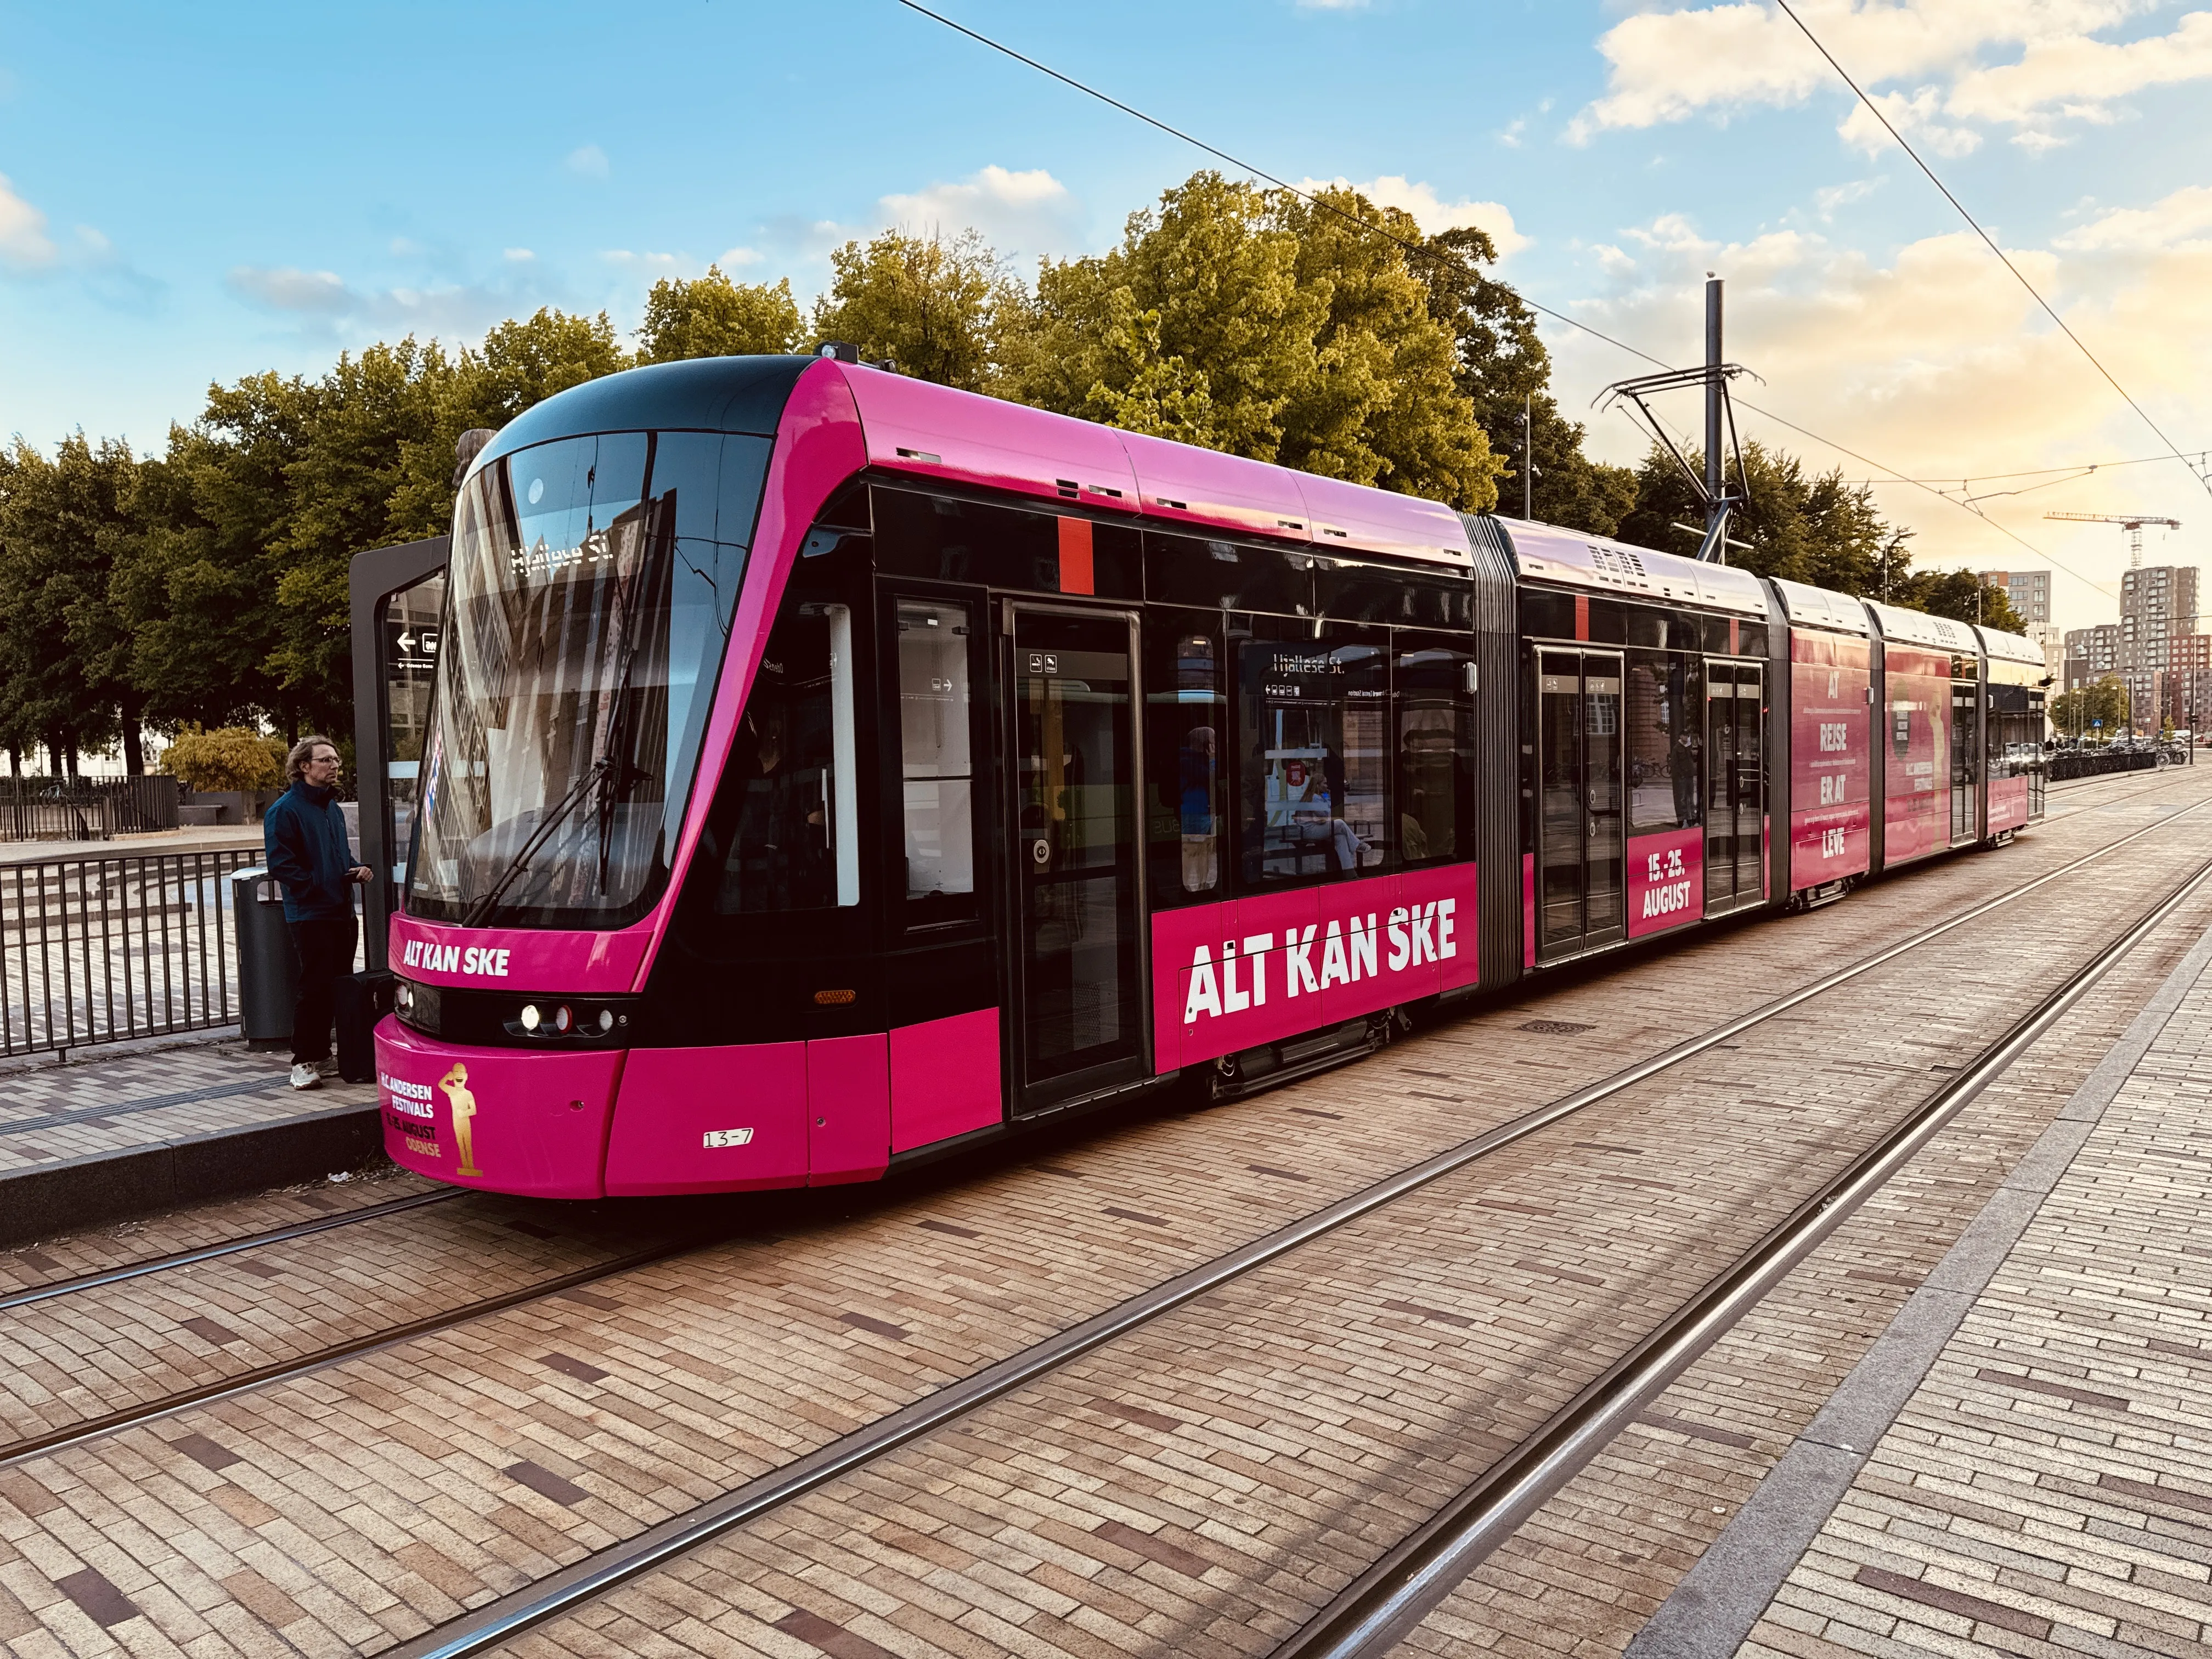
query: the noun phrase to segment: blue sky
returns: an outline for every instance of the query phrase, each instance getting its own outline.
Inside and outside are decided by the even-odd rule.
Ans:
[[[73,427],[149,447],[198,410],[208,382],[270,368],[317,374],[343,349],[412,331],[459,340],[540,304],[608,312],[628,328],[653,278],[722,259],[736,276],[819,285],[829,246],[890,223],[978,225],[1020,263],[1103,246],[1125,217],[1205,158],[885,0],[819,0],[803,9],[726,0],[634,0],[629,5],[35,6],[9,3],[0,25],[0,428],[48,446]],[[1765,377],[1755,401],[1889,465],[1928,480],[2155,454],[2160,446],[2055,332],[1771,6],[1267,0],[1088,8],[947,0],[951,14],[1285,177],[1371,182],[1429,219],[1482,222],[1510,249],[1504,271],[1534,298],[1677,362],[1695,353],[1702,272],[1729,277],[1734,355]],[[1800,9],[2184,449],[2212,442],[2212,147],[2206,144],[2212,15],[2145,0],[1811,0]],[[2212,499],[2171,461],[1984,500],[1982,511],[2061,562],[2062,621],[2103,620],[2122,556],[2118,533],[2042,522],[2044,508],[2159,511],[2185,524],[2156,555],[2195,562]],[[1917,527],[1923,561],[2034,565],[1991,524],[1922,489],[1885,483],[1884,510]],[[1575,410],[1637,362],[1556,328],[1562,402]],[[1750,416],[1744,428],[1861,477],[1868,468]],[[1591,417],[1600,452],[1630,459],[1639,446],[1619,416]]]

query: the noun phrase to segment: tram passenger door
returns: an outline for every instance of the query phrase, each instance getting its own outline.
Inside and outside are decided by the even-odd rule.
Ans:
[[[1014,606],[1012,610],[1010,733],[1012,910],[1015,939],[1015,1110],[1032,1113],[1145,1074],[1146,1002],[1143,988],[1134,669],[1135,619],[1125,613],[1078,612]]]
[[[1755,662],[1708,659],[1705,665],[1706,694],[1705,851],[1705,915],[1719,915],[1764,899],[1764,665]]]
[[[1622,659],[1618,653],[1537,650],[1539,811],[1537,858],[1539,962],[1553,961],[1626,939],[1625,831],[1621,720]]]
[[[1951,753],[1951,845],[1958,846],[1978,839],[1980,832],[1978,802],[1983,770],[1982,745],[1979,740],[1979,683],[1953,682],[1953,739]]]

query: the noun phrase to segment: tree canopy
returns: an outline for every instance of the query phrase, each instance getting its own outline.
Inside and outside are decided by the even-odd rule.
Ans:
[[[204,407],[154,455],[73,433],[48,453],[20,437],[0,457],[0,741],[15,759],[41,747],[61,766],[120,738],[131,765],[141,726],[351,731],[348,563],[359,550],[445,532],[451,522],[455,441],[471,428],[499,428],[548,395],[639,363],[801,349],[836,337],[911,376],[1474,510],[1498,509],[1675,551],[1690,551],[1695,496],[1663,452],[1632,469],[1596,462],[1550,391],[1552,365],[1531,309],[1494,273],[1495,246],[1477,228],[1425,236],[1411,217],[1341,187],[1307,198],[1201,171],[1128,218],[1119,242],[1099,254],[1041,262],[1025,281],[975,232],[889,230],[833,251],[829,286],[804,313],[789,281],[738,283],[720,269],[655,283],[628,342],[608,317],[541,309],[457,347],[410,337],[344,354],[320,377],[264,373],[209,388]],[[1755,444],[1746,447],[1753,501],[1731,528],[1747,568],[2019,630],[2004,596],[1969,571],[1913,572],[1902,532],[1882,520],[1867,489]]]

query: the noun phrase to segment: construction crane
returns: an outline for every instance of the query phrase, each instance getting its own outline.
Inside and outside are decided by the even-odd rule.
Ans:
[[[2171,518],[2147,515],[2106,514],[2063,512],[2050,512],[2045,514],[2045,520],[2117,524],[2124,527],[2130,538],[2130,568],[2140,568],[2142,565],[2142,531],[2145,526],[2157,526],[2176,530],[2180,527],[2180,521]]]

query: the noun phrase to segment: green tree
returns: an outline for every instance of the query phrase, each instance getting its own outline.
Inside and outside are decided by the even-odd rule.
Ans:
[[[1431,313],[1455,337],[1457,387],[1471,402],[1492,452],[1508,469],[1498,476],[1499,512],[1602,535],[1613,535],[1638,499],[1637,471],[1594,460],[1584,453],[1586,428],[1564,417],[1549,388],[1552,362],[1536,327],[1536,315],[1510,287],[1483,270],[1497,259],[1493,240],[1479,228],[1457,228],[1428,239],[1429,258],[1413,261],[1413,269],[1428,285]]]
[[[2126,726],[2130,701],[2124,683],[2114,675],[2106,675],[2094,683],[2055,696],[2049,702],[2049,716],[2057,731],[2068,737],[2110,738]]]
[[[1844,482],[1839,469],[1809,477],[1799,459],[1754,442],[1744,446],[1744,471],[1748,481],[1749,503],[1731,516],[1727,534],[1746,546],[1728,550],[1728,562],[1771,576],[1917,607],[1905,544],[1911,532],[1890,526],[1880,517],[1869,488]],[[1695,491],[1669,453],[1656,446],[1637,473],[1638,496],[1617,532],[1631,542],[1684,555],[1695,553],[1705,519]],[[1691,467],[1702,468],[1702,457],[1693,450],[1686,454]]]
[[[1950,571],[1915,573],[1904,586],[1905,596],[1894,601],[1933,614],[2017,634],[2026,634],[2027,624],[2012,606],[2005,589],[1990,585],[1980,573],[1962,568]]]
[[[231,726],[208,731],[189,724],[180,730],[164,756],[168,769],[194,789],[214,792],[256,790],[275,787],[283,779],[283,761],[274,744],[250,726]]]
[[[1419,238],[1412,222],[1346,191],[1329,193],[1330,209],[1201,171],[1128,220],[1121,246],[1100,256],[1041,264],[1034,299],[1001,331],[1002,386],[1006,394],[1048,409],[1331,476],[1482,508],[1494,502],[1497,462],[1456,376],[1455,341],[1391,236]]]
[[[95,447],[80,432],[63,441],[52,460],[21,438],[0,462],[0,737],[15,754],[41,742],[50,749],[55,770],[75,773],[78,754],[121,738],[127,766],[143,771],[140,736],[144,702],[129,678],[130,627],[110,598],[113,569],[130,556],[143,529],[135,507],[137,462],[126,445],[106,440]]]
[[[589,318],[543,307],[527,319],[510,319],[492,328],[477,348],[465,348],[442,373],[432,371],[429,421],[421,434],[402,444],[401,477],[391,496],[386,541],[398,542],[447,533],[452,526],[455,445],[463,433],[475,428],[498,429],[547,396],[634,366],[605,312]]]
[[[972,391],[988,390],[995,377],[996,340],[1006,313],[1020,303],[1019,291],[979,233],[970,229],[948,240],[938,232],[923,238],[895,229],[884,231],[866,245],[852,240],[832,252],[833,283],[814,306],[812,331],[817,338],[849,341],[869,360],[892,359],[899,371],[933,382]]]
[[[801,349],[803,321],[787,277],[772,285],[734,283],[714,265],[703,276],[690,281],[666,278],[656,283],[647,299],[640,332],[639,362],[653,363],[701,357],[790,353]]]

